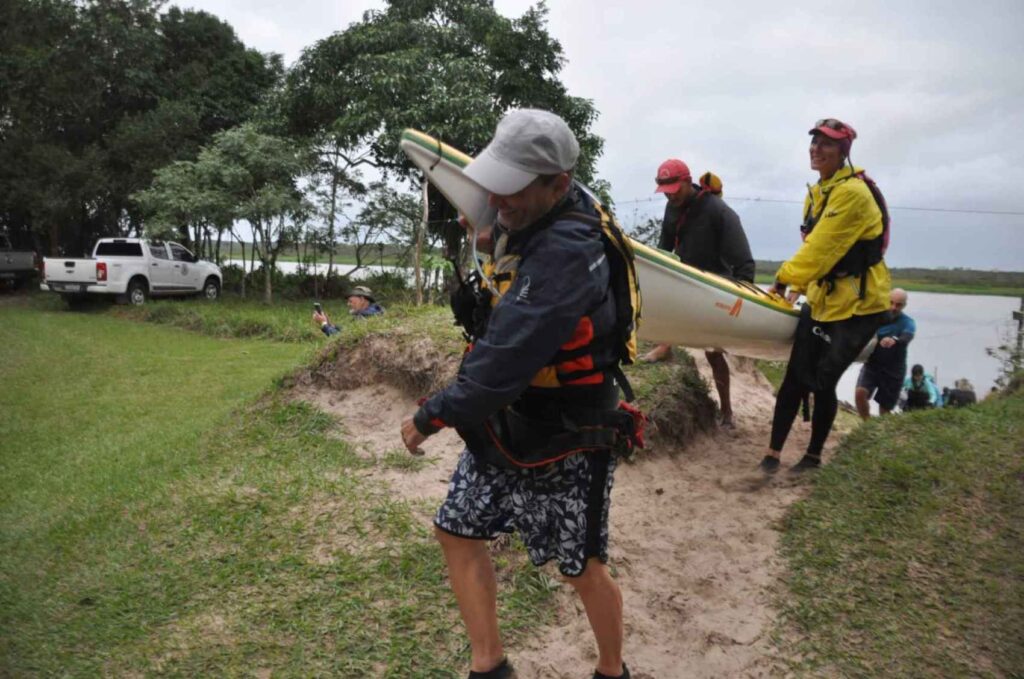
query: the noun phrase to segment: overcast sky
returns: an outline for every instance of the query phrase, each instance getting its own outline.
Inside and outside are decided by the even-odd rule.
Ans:
[[[1016,0],[861,2],[674,2],[591,0],[551,0],[548,32],[562,44],[567,62],[561,76],[571,94],[592,99],[601,115],[593,129],[607,141],[598,172],[611,183],[620,219],[627,224],[663,212],[664,200],[653,195],[655,170],[662,160],[674,156],[686,161],[696,175],[710,168],[723,179],[726,199],[741,216],[757,259],[784,259],[796,249],[805,184],[818,178],[808,167],[806,130],[820,117],[839,117],[859,130],[851,157],[877,180],[892,207],[1024,213],[1024,2]],[[1024,216],[894,209],[890,265],[1024,270]],[[205,10],[229,22],[247,46],[283,55],[290,66],[306,47],[360,19],[364,10],[383,7],[383,2],[322,0],[182,0],[181,6]],[[499,13],[517,17],[532,3],[522,0],[495,0]]]

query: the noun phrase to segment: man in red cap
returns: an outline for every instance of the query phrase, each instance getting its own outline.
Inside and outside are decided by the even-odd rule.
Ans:
[[[660,165],[656,177],[656,192],[665,194],[667,201],[658,248],[676,253],[682,262],[706,271],[738,280],[754,282],[755,265],[746,236],[738,215],[720,198],[721,186],[716,180],[694,184],[688,166],[680,159],[668,159]],[[706,351],[706,356],[711,366],[720,401],[722,427],[734,428],[730,394],[730,372],[723,351]],[[649,362],[665,360],[671,357],[671,345],[659,345],[642,359]]]

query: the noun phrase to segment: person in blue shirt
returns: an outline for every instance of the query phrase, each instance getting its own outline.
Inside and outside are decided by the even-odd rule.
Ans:
[[[858,378],[855,394],[856,407],[861,418],[867,420],[870,416],[869,399],[873,396],[882,415],[890,413],[898,402],[907,367],[907,349],[916,332],[916,325],[913,319],[904,312],[908,299],[907,291],[899,288],[891,290],[890,299],[891,321],[876,332],[877,345],[862,367]]]
[[[356,286],[349,294],[347,300],[350,315],[359,318],[365,318],[383,314],[385,310],[382,306],[375,302],[372,291],[367,286]],[[321,310],[313,312],[313,319],[325,335],[329,337],[339,333],[340,329],[335,324],[331,323],[326,313]]]
[[[931,375],[926,374],[922,365],[918,364],[913,366],[911,374],[905,381],[903,386],[906,393],[905,400],[902,405],[905,411],[934,408],[942,406],[942,399],[938,389]]]

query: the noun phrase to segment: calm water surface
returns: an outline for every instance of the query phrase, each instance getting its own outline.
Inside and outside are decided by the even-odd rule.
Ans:
[[[916,363],[922,364],[927,372],[934,376],[939,387],[952,387],[955,380],[966,377],[974,386],[980,399],[986,394],[999,374],[1000,362],[986,354],[986,348],[997,346],[1005,342],[1014,310],[1020,308],[1020,299],[1012,297],[910,292],[906,313],[914,319],[917,325],[917,333],[908,350],[908,368]],[[839,384],[838,397],[852,403],[860,364],[854,364],[844,375]]]

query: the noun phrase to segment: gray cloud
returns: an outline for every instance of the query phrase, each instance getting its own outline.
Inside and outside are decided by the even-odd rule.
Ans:
[[[549,30],[562,43],[568,62],[563,74],[570,93],[593,99],[601,115],[594,129],[607,140],[599,171],[612,185],[623,221],[660,214],[663,203],[651,200],[653,171],[664,158],[675,156],[686,160],[696,173],[711,168],[725,180],[725,196],[801,200],[807,183],[816,179],[808,168],[806,131],[817,118],[834,115],[853,124],[860,134],[852,157],[877,179],[892,205],[1024,212],[1024,112],[1024,2],[774,3],[743,1],[712,3],[646,2],[621,3],[604,0],[552,0]],[[1019,243],[1024,217],[895,211],[896,226],[890,260],[896,265],[963,266],[1020,270],[1024,267],[1024,248]],[[200,0],[191,4],[228,20],[246,43],[264,51],[282,52],[291,64],[303,48],[358,19],[365,10],[381,3],[302,0],[285,4],[236,0]],[[792,252],[801,206],[732,200],[748,230],[757,257],[780,259]],[[498,0],[496,6],[501,13],[516,17],[531,4],[522,0]]]

